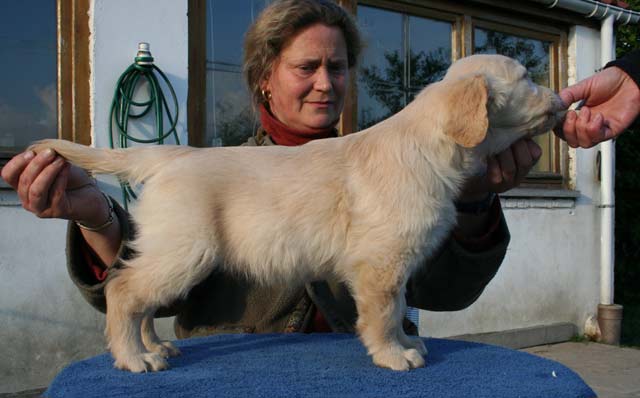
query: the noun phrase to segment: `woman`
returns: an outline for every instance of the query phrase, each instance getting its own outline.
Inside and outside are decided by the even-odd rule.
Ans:
[[[261,127],[247,145],[299,145],[308,141],[338,135],[335,128],[342,110],[351,72],[355,66],[361,47],[360,37],[353,19],[334,2],[323,0],[280,0],[266,8],[247,33],[245,44],[245,71],[252,98],[260,111]],[[506,251],[509,235],[498,201],[493,193],[510,189],[521,181],[542,152],[532,141],[519,141],[508,150],[489,160],[488,175],[470,182],[459,199],[459,225],[437,255],[419,269],[409,282],[407,292],[408,305],[431,310],[460,310],[474,302],[497,271]],[[117,258],[130,256],[123,243],[130,239],[134,229],[125,212],[100,192],[94,182],[82,171],[70,166],[52,153],[35,154],[28,152],[13,158],[2,171],[3,178],[16,189],[25,209],[43,218],[56,217],[70,220],[68,246],[70,276],[89,302],[101,311],[105,311],[104,290],[110,268],[119,264]],[[259,285],[239,277],[216,272],[195,288],[184,301],[160,312],[165,315],[176,314],[176,334],[179,338],[214,333],[245,332],[353,332],[356,316],[355,306],[349,291],[337,279],[311,283],[301,287]],[[416,333],[414,325],[407,324],[410,332]]]

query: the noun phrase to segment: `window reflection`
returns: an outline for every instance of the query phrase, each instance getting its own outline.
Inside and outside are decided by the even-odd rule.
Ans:
[[[538,84],[550,87],[550,61],[549,54],[551,42],[516,36],[501,32],[476,28],[474,31],[474,53],[499,54],[513,58],[519,61],[522,65],[526,67],[532,80]]]
[[[358,85],[358,129],[364,129],[396,113],[407,105],[420,90],[430,83],[441,79],[451,62],[451,45],[452,25],[448,23],[365,6],[358,6],[358,18],[367,43],[359,72]]]
[[[0,122],[0,153],[8,154],[22,150],[34,140],[45,138],[55,138],[57,134],[57,50],[55,1],[15,1],[0,1],[0,67]]]
[[[239,3],[222,0],[209,0],[207,4],[207,59],[206,130],[205,143],[209,146],[231,146],[243,144],[252,134],[257,127],[257,121],[251,109],[251,100],[242,75],[242,52],[244,35],[250,24],[260,12],[269,2],[268,0],[250,0]]]

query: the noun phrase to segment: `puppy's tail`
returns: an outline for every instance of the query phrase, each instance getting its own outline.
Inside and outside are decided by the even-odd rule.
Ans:
[[[82,168],[95,173],[116,175],[121,179],[135,183],[139,183],[154,175],[166,165],[168,161],[194,150],[190,147],[170,145],[156,146],[142,146],[124,149],[107,149],[90,147],[63,140],[53,139],[46,139],[33,143],[28,149],[38,153],[50,148],[70,162]]]

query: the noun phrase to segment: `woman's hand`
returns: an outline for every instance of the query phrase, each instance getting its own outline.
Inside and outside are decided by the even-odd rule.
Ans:
[[[618,67],[609,67],[574,85],[563,89],[559,94],[564,103],[568,106],[575,102],[584,100],[584,105],[578,113],[572,110],[568,112],[563,123],[555,128],[554,132],[572,147],[589,148],[601,142],[616,137],[626,130],[638,116],[640,112],[640,90],[634,80]]]
[[[101,225],[109,218],[108,204],[94,182],[85,171],[69,164],[50,150],[46,150],[38,154],[28,151],[15,156],[2,168],[1,174],[3,179],[15,189],[22,204],[23,208],[41,218],[58,218],[79,221],[87,225]]]
[[[1,177],[15,189],[24,208],[41,218],[57,218],[77,221],[86,226],[93,227],[106,226],[97,230],[80,229],[86,242],[104,265],[108,266],[114,262],[120,246],[121,238],[120,226],[117,217],[112,217],[109,204],[93,180],[85,171],[68,163],[52,151],[48,150],[38,154],[28,151],[15,156],[1,170]]]
[[[490,193],[501,193],[507,191],[520,185],[530,171],[542,155],[542,148],[532,140],[526,138],[517,141],[504,151],[487,159],[487,167],[486,174],[481,176],[475,177],[469,180],[463,189],[461,194],[458,199],[459,202],[467,202],[478,201],[485,197]]]

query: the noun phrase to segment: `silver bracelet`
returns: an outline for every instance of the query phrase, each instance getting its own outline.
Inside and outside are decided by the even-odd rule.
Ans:
[[[112,224],[115,218],[115,214],[113,202],[112,202],[111,198],[102,192],[101,192],[105,199],[108,205],[109,209],[109,213],[108,218],[106,222],[100,225],[94,227],[85,225],[79,221],[75,221],[75,224],[82,229],[95,232],[100,231],[106,228]]]

